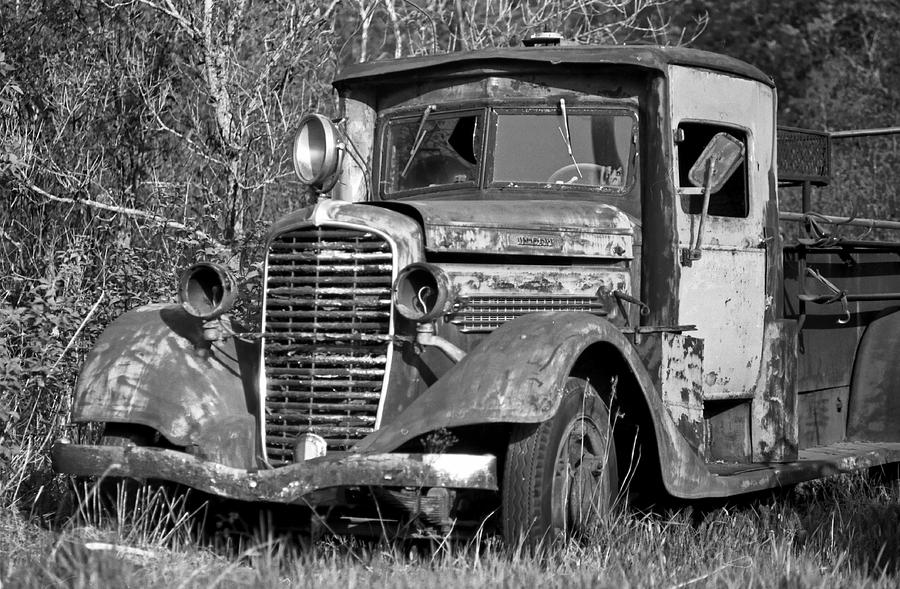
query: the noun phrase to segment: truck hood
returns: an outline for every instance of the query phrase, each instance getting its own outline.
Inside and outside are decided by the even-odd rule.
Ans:
[[[620,259],[633,259],[633,246],[640,237],[636,220],[614,206],[582,201],[504,200],[500,201],[441,200],[437,201],[401,201],[379,202],[376,206],[401,212],[417,220],[423,228],[426,251],[439,252],[505,254],[539,256],[598,257]]]
[[[270,237],[304,224],[344,226],[373,229],[391,237],[404,257],[421,258],[421,248],[433,252],[625,259],[633,259],[634,243],[640,243],[640,233],[636,220],[614,206],[582,201],[560,201],[520,200],[486,201],[458,200],[355,203],[323,199],[317,205],[299,210],[276,222],[270,230]]]

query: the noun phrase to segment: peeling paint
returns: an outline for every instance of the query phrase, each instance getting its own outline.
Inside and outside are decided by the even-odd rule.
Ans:
[[[658,339],[660,362],[658,380],[664,404],[681,433],[700,456],[706,457],[706,435],[704,426],[702,389],[700,384],[703,380],[704,346],[702,340],[688,335],[673,333],[660,333],[651,336]]]
[[[497,490],[496,457],[488,454],[405,454],[401,453],[336,456],[327,456],[276,469],[252,471],[246,469],[227,467],[178,451],[135,447],[94,446],[56,443],[51,451],[54,467],[57,471],[82,476],[98,475],[169,480],[224,497],[242,500],[310,505],[309,496],[318,490],[342,485],[440,487]]]
[[[765,210],[769,195],[769,171],[772,166],[771,146],[774,140],[773,91],[764,84],[691,68],[671,67],[672,127],[676,128],[682,121],[725,121],[730,126],[745,130],[753,141],[748,141],[747,161],[761,164],[747,172],[749,209],[746,217],[708,215],[704,229],[702,258],[689,267],[681,268],[678,323],[697,325],[696,336],[705,340],[704,364],[707,377],[704,393],[708,398],[740,398],[754,395],[760,368],[765,315],[766,250],[755,246],[765,238]],[[680,207],[676,207],[679,248],[688,248],[697,221]],[[678,157],[672,162],[674,178],[678,178]]]
[[[529,200],[525,201],[483,201],[472,207],[468,201],[395,201],[383,205],[398,210],[412,210],[422,218],[425,234],[425,248],[429,251],[471,253],[475,252],[521,254],[541,256],[596,257],[619,259],[633,259],[633,250],[640,233],[636,230],[637,222],[616,207],[571,199],[563,205],[558,201]]]
[[[446,263],[441,266],[447,273],[453,284],[457,286],[459,296],[464,297],[479,294],[509,294],[509,290],[524,295],[530,294],[541,295],[596,296],[598,290],[630,292],[630,273],[627,268],[613,265],[534,265],[520,266],[508,264],[472,264]]]
[[[577,233],[569,230],[556,230],[530,229],[528,234],[524,234],[520,231],[501,228],[452,226],[444,225],[426,225],[427,249],[444,252],[474,252],[522,254],[541,256],[598,257],[617,259],[633,259],[633,239],[631,235]]]
[[[762,392],[754,398],[752,404],[752,419],[753,461],[783,461],[794,460],[798,457],[797,380],[797,354],[796,347],[797,325],[792,321],[771,321],[766,327],[762,368],[756,389]]]

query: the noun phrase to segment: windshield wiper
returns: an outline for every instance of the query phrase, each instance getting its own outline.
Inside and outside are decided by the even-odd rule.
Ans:
[[[428,105],[423,112],[416,134],[415,139],[409,153],[409,157],[403,169],[400,174],[400,178],[405,178],[414,158],[420,147],[426,135],[425,125],[432,111],[436,109],[436,105]]]
[[[565,128],[565,133],[558,125],[558,130],[559,130],[567,149],[568,154],[572,160],[579,178],[583,177],[577,162],[574,156],[571,142],[571,138],[565,101],[564,98],[560,98],[559,104],[563,120],[563,124]]]

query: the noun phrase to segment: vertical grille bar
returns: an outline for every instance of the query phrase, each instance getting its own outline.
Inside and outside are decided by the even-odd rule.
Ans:
[[[291,463],[296,439],[300,433],[314,433],[324,437],[330,450],[345,450],[374,430],[387,364],[387,353],[389,344],[392,255],[389,243],[377,234],[351,229],[327,227],[307,227],[286,232],[274,239],[268,252],[265,315],[265,366],[267,381],[265,405],[265,442],[268,461],[275,466]]]

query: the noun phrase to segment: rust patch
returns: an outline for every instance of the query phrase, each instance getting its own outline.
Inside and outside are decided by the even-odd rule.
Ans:
[[[305,497],[319,489],[344,486],[439,487],[497,490],[496,459],[493,455],[453,454],[376,454],[318,458],[280,468],[255,471],[228,467],[178,451],[135,447],[91,446],[55,443],[51,453],[55,471],[82,476],[109,476],[158,479],[175,482],[215,495],[247,501],[262,501],[306,504]]]
[[[633,237],[630,233],[590,234],[581,234],[569,229],[552,232],[533,230],[527,235],[506,228],[465,227],[437,225],[428,225],[426,229],[426,246],[428,250],[467,253],[480,252],[493,254],[500,253],[523,254],[542,256],[597,257],[620,259],[633,259]]]
[[[469,264],[447,263],[441,265],[457,288],[460,296],[465,297],[475,295],[508,294],[512,291],[523,296],[532,295],[549,295],[594,297],[599,291],[610,292],[617,290],[630,293],[630,273],[629,269],[614,265],[545,265]]]
[[[797,324],[793,321],[772,321],[766,325],[762,366],[757,387],[758,392],[752,403],[752,417],[753,461],[781,461],[794,460],[798,457],[797,359],[796,344]]]
[[[688,335],[672,333],[658,333],[661,358],[659,379],[663,402],[675,422],[678,429],[695,451],[701,456],[706,456],[706,441],[703,414],[702,382],[703,368],[703,341]]]
[[[542,277],[529,281],[521,283],[521,289],[524,290],[546,293],[561,292],[564,288],[562,282],[558,281],[552,281],[542,276]]]
[[[496,290],[515,290],[517,285],[505,279],[498,276],[494,276],[489,280],[488,285],[489,287]]]
[[[760,368],[766,307],[767,283],[767,249],[758,246],[765,241],[766,224],[765,209],[769,198],[775,126],[772,90],[766,85],[750,80],[740,80],[713,72],[673,66],[670,75],[673,120],[672,129],[688,121],[718,121],[748,129],[754,148],[748,151],[742,168],[746,178],[746,213],[740,216],[708,215],[704,227],[702,258],[691,266],[682,268],[679,289],[679,323],[697,325],[697,335],[705,340],[705,370],[717,377],[706,381],[707,398],[736,399],[754,395]],[[699,219],[677,206],[676,213],[679,248],[689,247]],[[672,171],[674,179],[679,177],[679,166],[686,162],[673,161]]]

